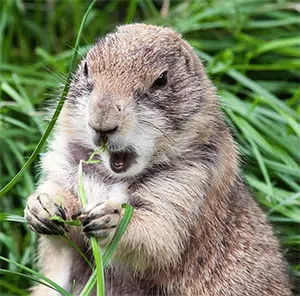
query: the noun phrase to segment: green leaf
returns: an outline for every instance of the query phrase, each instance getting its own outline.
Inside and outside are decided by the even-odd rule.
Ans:
[[[25,271],[26,271],[38,278],[39,282],[40,281],[46,282],[47,285],[53,289],[54,289],[60,293],[64,296],[71,296],[71,294],[70,294],[61,287],[51,280],[39,273],[33,270],[14,261],[0,256],[0,260],[13,264],[22,269]],[[1,272],[5,272],[8,273],[11,271],[5,270],[6,271],[1,270]]]
[[[49,219],[52,220],[56,221],[72,226],[80,226],[82,225],[80,220],[65,220],[61,217],[55,215],[55,216],[50,217]]]
[[[27,223],[26,219],[22,216],[14,215],[15,214],[4,213],[0,213],[0,221],[7,221],[23,223]]]

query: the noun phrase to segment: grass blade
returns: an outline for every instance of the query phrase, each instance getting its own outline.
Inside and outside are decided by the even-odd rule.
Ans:
[[[98,243],[96,238],[93,237],[89,240],[91,240],[92,249],[94,256],[96,268],[96,273],[97,279],[96,281],[97,285],[97,296],[104,296],[105,294],[105,288],[104,269],[103,262],[99,247]]]
[[[12,214],[4,213],[0,213],[0,221],[9,221],[23,223],[27,223],[26,219],[22,216]]]
[[[61,287],[51,280],[39,273],[27,267],[12,260],[0,256],[0,260],[4,261],[11,264],[15,265],[20,268],[30,273],[35,276],[39,279],[44,281],[57,291],[64,296],[71,296],[71,294],[66,291]],[[5,271],[8,272],[10,271]]]

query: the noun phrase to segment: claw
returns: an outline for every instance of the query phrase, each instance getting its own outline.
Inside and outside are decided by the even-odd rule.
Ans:
[[[66,213],[63,207],[57,204],[46,194],[41,194],[39,195],[30,197],[27,203],[25,213],[25,217],[28,222],[29,229],[35,232],[46,235],[62,235],[69,231],[68,230],[65,224],[59,221],[51,220],[51,216],[59,216],[66,221]]]
[[[121,219],[121,205],[109,202],[99,202],[94,204],[90,204],[86,207],[82,209],[72,217],[81,220],[83,227],[83,231],[88,238],[92,236],[97,237],[99,244],[103,246],[106,246],[112,238]]]
[[[80,210],[71,216],[72,220],[75,220],[82,214],[83,210],[82,209]]]

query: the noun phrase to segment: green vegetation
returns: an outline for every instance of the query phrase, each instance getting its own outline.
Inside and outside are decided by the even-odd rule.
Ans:
[[[299,256],[300,246],[299,224],[300,220],[300,153],[300,99],[299,76],[300,67],[299,6],[298,1],[252,0],[212,0],[172,1],[170,8],[161,12],[161,1],[139,0],[117,1],[99,1],[87,17],[78,53],[83,56],[95,39],[114,29],[116,25],[139,21],[174,27],[192,44],[206,65],[209,74],[218,88],[223,108],[234,131],[241,155],[245,179],[268,216],[281,240],[284,253],[290,264],[290,271],[294,282],[300,274]],[[83,16],[90,2],[77,0],[69,1],[41,1],[8,0],[0,2],[0,71],[0,128],[1,152],[0,183],[2,188],[15,176],[28,159],[48,125],[43,119],[43,107],[56,100],[65,82],[73,52],[73,48]],[[14,261],[36,270],[35,253],[36,235],[24,227],[23,211],[27,197],[33,192],[40,173],[36,161],[12,189],[0,197],[0,251],[2,256],[10,260],[0,260],[1,268],[8,270],[1,274],[0,287],[1,295],[27,295],[27,288],[33,283],[31,274],[26,278],[19,276],[23,271]]]

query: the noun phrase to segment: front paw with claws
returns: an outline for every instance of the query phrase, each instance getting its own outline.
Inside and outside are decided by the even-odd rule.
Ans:
[[[78,213],[72,217],[81,220],[83,227],[83,232],[89,237],[93,236],[97,238],[100,246],[104,247],[110,242],[114,235],[122,217],[123,213],[121,204],[116,203],[109,201],[100,202],[89,204]]]
[[[51,235],[63,235],[67,231],[64,224],[57,221],[51,220],[51,217],[58,216],[65,220],[66,220],[66,210],[60,205],[55,202],[48,194],[43,193],[41,194],[36,194],[32,195],[28,198],[25,210],[25,219],[27,220],[29,229],[40,234]]]

